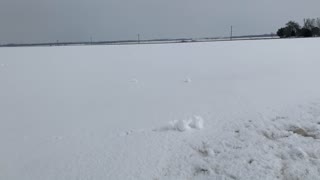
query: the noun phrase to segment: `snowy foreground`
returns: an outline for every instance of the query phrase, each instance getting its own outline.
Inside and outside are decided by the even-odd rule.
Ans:
[[[298,39],[294,40],[278,40],[196,43],[161,45],[95,46],[23,48],[0,48],[0,180],[97,180],[106,179],[185,180],[189,179],[246,180],[269,179],[298,180],[320,180],[320,62],[319,51],[320,39]]]

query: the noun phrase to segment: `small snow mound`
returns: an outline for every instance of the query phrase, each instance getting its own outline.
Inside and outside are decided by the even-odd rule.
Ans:
[[[130,82],[134,83],[138,83],[139,81],[137,79],[133,78],[133,80],[132,78]]]
[[[0,66],[3,67],[5,67],[5,64],[1,64]]]
[[[158,129],[153,130],[156,131],[167,131],[171,130],[178,131],[182,132],[187,131],[191,129],[197,129],[199,130],[203,128],[204,126],[203,127],[204,122],[202,117],[200,116],[192,116],[194,117],[184,120],[176,120],[169,122],[169,124],[168,125]]]
[[[200,116],[193,116],[192,120],[190,124],[190,127],[196,129],[202,129],[204,127],[203,123],[204,125],[203,118]]]
[[[177,130],[181,132],[186,131],[190,129],[190,125],[189,127],[190,121],[188,120],[177,120],[179,121],[175,121],[174,128]]]
[[[190,79],[189,77],[185,79],[184,82],[187,83],[191,83],[192,82],[191,77]]]

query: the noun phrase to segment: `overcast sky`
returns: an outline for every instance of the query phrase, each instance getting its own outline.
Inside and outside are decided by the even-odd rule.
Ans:
[[[63,41],[81,41],[90,40],[90,36],[95,40],[113,40],[136,39],[139,32],[142,39],[163,38],[194,37],[212,37],[227,36],[231,25],[234,25],[234,35],[257,34],[276,32],[277,28],[284,25],[289,20],[295,20],[302,24],[303,18],[311,17],[313,18],[320,17],[320,0],[0,0],[0,43],[6,43],[10,42],[19,43]]]

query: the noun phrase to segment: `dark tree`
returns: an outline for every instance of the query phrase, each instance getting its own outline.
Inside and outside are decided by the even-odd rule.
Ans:
[[[301,28],[300,26],[297,22],[291,21],[289,21],[286,25],[286,26],[291,33],[293,30],[296,35],[297,33]]]
[[[292,37],[296,37],[297,34],[295,30],[294,32],[292,29],[290,36]]]
[[[279,29],[278,28],[277,34],[280,38],[297,37],[307,37],[320,36],[320,18],[315,19],[307,18],[308,19],[304,19],[303,29],[297,22],[293,21],[288,21],[290,22],[286,23],[286,26]]]
[[[312,28],[312,31],[311,29],[313,36],[320,36],[320,28],[318,27],[313,27],[315,28]]]
[[[277,31],[277,35],[281,38],[285,37],[285,28],[281,28]]]
[[[285,37],[295,37],[299,34],[301,26],[300,28],[300,25],[296,22],[292,21],[288,21],[290,22],[286,23],[286,27],[282,28],[279,29],[277,35],[282,38]]]
[[[302,28],[300,34],[301,37],[312,37],[313,35],[311,30],[306,28]]]

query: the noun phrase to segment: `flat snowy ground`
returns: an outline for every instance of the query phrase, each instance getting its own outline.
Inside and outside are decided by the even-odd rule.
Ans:
[[[18,48],[0,48],[0,180],[72,180],[131,179],[162,180],[210,179],[253,180],[261,179],[308,180],[320,179],[320,60],[319,51],[320,39],[296,39],[292,40],[274,40],[175,44],[161,45],[94,46]]]

